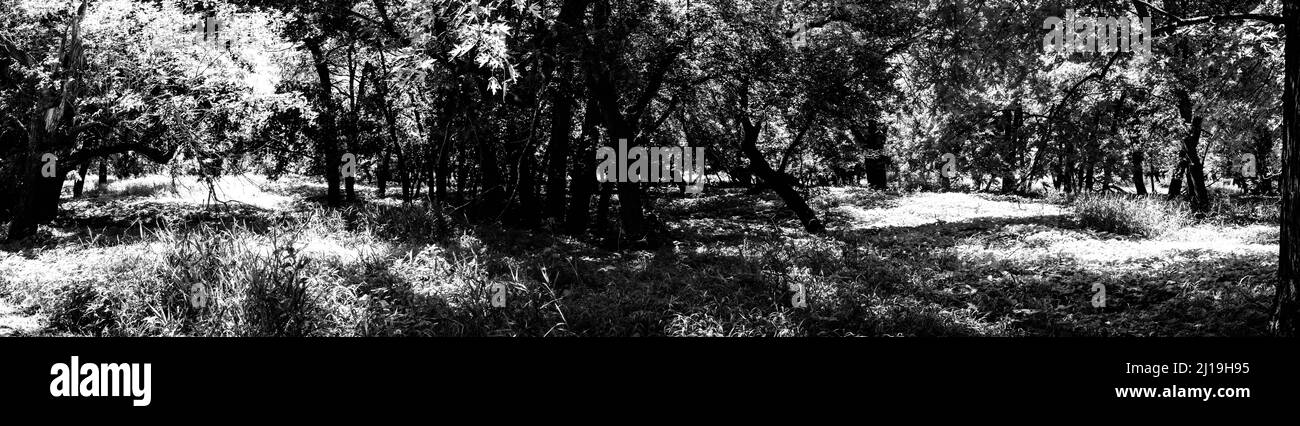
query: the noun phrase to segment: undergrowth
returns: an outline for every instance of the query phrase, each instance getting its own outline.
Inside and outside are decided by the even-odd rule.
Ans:
[[[0,259],[0,293],[47,318],[46,334],[121,336],[937,336],[1263,334],[1271,267],[1253,254],[1229,255],[1193,250],[1172,253],[1182,263],[1168,264],[1166,255],[1127,261],[1151,265],[1129,270],[1125,265],[1089,263],[1070,251],[1116,243],[1065,226],[1066,221],[1039,216],[924,222],[929,224],[884,227],[840,226],[823,235],[806,235],[776,196],[730,191],[707,197],[670,198],[660,201],[669,243],[649,250],[607,251],[590,239],[529,232],[495,225],[471,225],[417,206],[371,204],[332,211],[317,207],[268,213],[254,220],[172,221],[134,231],[140,238],[55,240],[53,245]],[[1166,235],[1192,220],[1179,204],[1151,198],[1083,196],[1073,200],[1083,226],[1149,237]],[[822,191],[814,204],[821,211],[849,206],[883,208],[910,203],[978,203],[989,211],[1014,211],[1024,201],[971,198],[966,196],[908,198],[871,191]],[[1096,310],[1088,306],[1090,283],[1106,281],[1115,308]],[[943,215],[950,207],[913,205],[912,210]],[[791,296],[801,290],[808,307],[795,307]],[[503,291],[505,306],[494,306],[493,293]]]

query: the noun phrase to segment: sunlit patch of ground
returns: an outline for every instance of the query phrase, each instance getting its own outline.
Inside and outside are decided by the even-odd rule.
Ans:
[[[208,187],[208,182],[195,176],[182,176],[150,175],[112,181],[102,190],[96,188],[95,182],[98,177],[90,176],[86,185],[87,196],[80,199],[69,200],[71,209],[80,205],[117,199],[147,200],[154,203],[169,203],[201,205],[206,203],[235,202],[266,209],[286,208],[297,198],[288,194],[278,193],[272,189],[284,186],[285,182],[270,182],[265,177],[254,175],[236,175],[222,176],[212,180],[212,186]],[[65,197],[71,197],[70,183],[64,187]]]
[[[919,193],[906,196],[894,206],[885,208],[869,209],[850,204],[832,208],[833,212],[842,213],[853,222],[844,226],[855,228],[908,227],[944,222],[956,222],[980,218],[1012,218],[1058,216],[1064,214],[1061,208],[1055,205],[1018,199],[994,200],[987,196],[958,193]]]
[[[1024,263],[1035,263],[1066,258],[1078,263],[1093,266],[1124,264],[1150,258],[1170,258],[1189,251],[1203,251],[1226,256],[1266,256],[1277,252],[1277,228],[1260,225],[1238,226],[1221,226],[1201,225],[1185,228],[1181,232],[1159,239],[1134,238],[1083,229],[1062,229],[1044,225],[1018,224],[992,230],[991,234],[964,241],[954,247],[956,253],[975,256],[984,253],[997,253],[1009,260]]]
[[[32,315],[13,305],[0,298],[0,337],[32,335],[38,334],[43,327],[39,317]]]
[[[1269,299],[1276,279],[1278,227],[1264,224],[1238,225],[1196,224],[1157,239],[1119,235],[1080,227],[1067,209],[987,200],[984,196],[964,194],[923,194],[903,197],[897,207],[864,212],[856,216],[862,221],[843,225],[853,239],[877,248],[938,290],[933,292],[917,288],[941,305],[976,307],[980,317],[1010,319],[1013,333],[1060,335],[1252,335],[1265,334]],[[1109,302],[1105,308],[1093,308],[1094,284],[1105,285]]]

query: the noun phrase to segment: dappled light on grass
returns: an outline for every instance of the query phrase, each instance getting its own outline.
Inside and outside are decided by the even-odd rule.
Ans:
[[[1087,228],[1067,208],[1031,199],[953,193],[893,195],[861,189],[821,189],[812,202],[832,219],[829,233],[809,236],[773,195],[721,190],[715,194],[662,200],[659,209],[672,241],[655,250],[610,252],[585,238],[561,237],[496,226],[475,227],[445,216],[447,229],[440,229],[438,214],[418,205],[367,203],[335,211],[296,202],[293,209],[226,209],[181,203],[153,211],[152,221],[116,216],[109,204],[70,211],[52,246],[3,255],[0,266],[8,299],[49,319],[46,334],[87,335],[620,336],[986,336],[1259,335],[1266,329],[1265,304],[1275,276],[1276,228],[1263,224],[1224,225],[1194,224],[1154,239]],[[1098,281],[1108,286],[1112,306],[1099,310],[1089,306],[1089,286]],[[187,290],[197,283],[212,293],[209,307],[189,307]],[[113,238],[86,235],[87,223],[125,228]],[[312,196],[290,180],[272,187],[303,201]],[[508,289],[506,308],[491,307],[490,292],[495,285]],[[792,287],[806,291],[807,309],[792,306]],[[153,203],[157,197],[124,199],[135,203]],[[226,216],[202,219],[219,210]]]

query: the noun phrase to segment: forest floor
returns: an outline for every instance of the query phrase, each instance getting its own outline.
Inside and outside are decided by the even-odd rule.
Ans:
[[[775,196],[713,186],[696,198],[664,193],[655,211],[673,241],[655,250],[608,251],[586,240],[494,226],[451,225],[445,234],[427,209],[384,200],[334,213],[315,206],[322,186],[303,179],[225,178],[217,197],[230,203],[214,209],[203,206],[207,191],[191,179],[173,187],[168,178],[152,177],[112,183],[105,194],[64,202],[59,219],[33,241],[0,250],[0,335],[374,335],[669,336],[1248,336],[1265,334],[1277,266],[1278,228],[1275,222],[1206,219],[1159,238],[1113,234],[1085,227],[1066,201],[965,193],[886,193],[857,188],[812,189],[811,204],[829,224],[826,234],[809,236]],[[490,294],[498,284],[508,289],[505,308],[492,307]],[[791,289],[803,285],[808,307],[791,307]],[[1106,307],[1093,308],[1094,283],[1105,285]]]

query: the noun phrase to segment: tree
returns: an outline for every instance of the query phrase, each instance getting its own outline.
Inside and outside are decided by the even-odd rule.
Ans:
[[[1180,28],[1207,23],[1237,21],[1253,21],[1282,26],[1285,36],[1282,106],[1283,136],[1281,181],[1279,191],[1282,192],[1279,273],[1275,295],[1273,328],[1280,334],[1295,336],[1300,318],[1300,273],[1300,228],[1297,224],[1300,219],[1300,208],[1297,204],[1296,195],[1300,193],[1300,176],[1296,173],[1300,164],[1300,111],[1297,107],[1300,79],[1300,30],[1300,5],[1290,1],[1284,2],[1281,16],[1255,13],[1232,13],[1181,18],[1142,0],[1134,0],[1135,7],[1153,10],[1169,21],[1153,31],[1157,36],[1170,34]]]
[[[2,165],[16,201],[10,210],[9,241],[20,240],[35,233],[37,226],[55,217],[66,172],[75,170],[83,176],[89,162],[112,155],[131,153],[159,164],[166,163],[200,129],[223,135],[221,124],[227,120],[205,111],[228,111],[227,105],[219,105],[222,95],[237,91],[239,76],[221,72],[193,73],[198,62],[210,65],[214,61],[229,64],[237,57],[199,58],[207,48],[176,48],[175,38],[190,16],[186,11],[163,5],[136,8],[130,1],[118,0],[77,4],[75,8],[40,17],[26,15],[23,10],[5,14],[16,22],[0,35],[0,98],[4,98],[8,138],[25,138],[26,144],[13,144],[15,163]],[[52,167],[54,173],[41,173],[46,164]],[[121,59],[134,54],[134,60]]]

